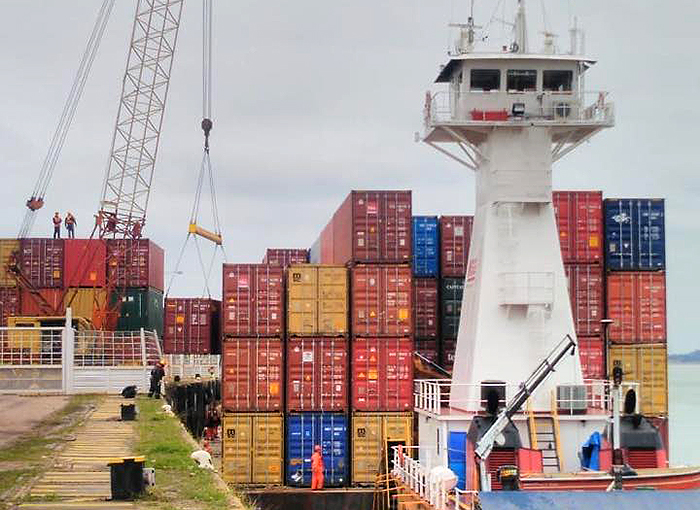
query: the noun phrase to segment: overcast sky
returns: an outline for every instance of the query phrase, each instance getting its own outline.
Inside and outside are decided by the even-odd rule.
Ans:
[[[259,262],[266,247],[308,247],[350,189],[413,189],[414,214],[471,214],[474,210],[474,176],[429,147],[413,142],[413,133],[421,128],[423,98],[445,57],[449,38],[448,22],[466,20],[467,2],[452,0],[303,0],[299,1],[230,0],[215,2],[212,158],[229,261]],[[697,348],[700,326],[699,225],[700,211],[697,145],[700,73],[697,27],[700,3],[692,0],[545,1],[547,28],[559,34],[558,45],[568,49],[568,21],[575,13],[586,31],[586,52],[600,61],[588,74],[586,89],[612,91],[618,122],[555,166],[555,189],[602,189],[607,197],[662,197],[667,199],[669,344],[672,353]],[[0,5],[0,45],[2,114],[0,118],[0,151],[4,181],[0,194],[5,213],[0,217],[0,235],[16,236],[24,211],[24,202],[32,189],[101,1],[1,0]],[[77,215],[79,235],[87,235],[98,201],[110,145],[136,1],[118,0],[47,196],[47,206],[39,217],[33,235],[50,235],[50,213],[71,210]],[[147,233],[167,250],[166,268],[171,271],[185,236],[202,149],[201,118],[201,0],[186,0],[148,215]],[[506,29],[493,18],[512,17],[514,0],[477,2],[476,23],[487,26],[491,44],[500,44]],[[203,286],[192,245],[170,295],[199,295]],[[541,49],[542,3],[530,1],[529,30],[532,49]]]

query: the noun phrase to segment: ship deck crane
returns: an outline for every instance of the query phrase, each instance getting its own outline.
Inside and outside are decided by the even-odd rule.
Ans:
[[[479,440],[475,446],[474,452],[476,460],[479,465],[481,489],[483,491],[490,491],[490,479],[486,463],[497,439],[503,432],[510,422],[513,415],[518,412],[527,401],[530,396],[551,373],[555,371],[556,367],[569,351],[571,355],[575,354],[576,343],[568,334],[550,353],[532,373],[525,382],[521,383],[518,391],[499,413],[495,421]]]

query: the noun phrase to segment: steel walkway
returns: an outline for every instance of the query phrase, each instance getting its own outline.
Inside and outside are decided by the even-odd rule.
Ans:
[[[105,509],[114,510],[132,510],[136,508],[132,503],[106,501],[111,497],[109,469],[107,465],[110,459],[132,455],[135,438],[134,422],[125,422],[119,421],[121,403],[125,402],[134,403],[134,400],[126,401],[120,397],[109,397],[94,410],[85,423],[75,434],[75,441],[69,443],[60,453],[52,470],[44,474],[32,488],[29,495],[33,502],[23,504],[18,508],[38,510],[50,509],[91,510]]]

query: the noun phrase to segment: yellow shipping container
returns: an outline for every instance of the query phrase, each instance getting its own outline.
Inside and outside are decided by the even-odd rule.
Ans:
[[[33,354],[41,354],[42,340],[40,328],[41,324],[38,319],[34,318],[18,317],[7,317],[8,328],[38,328],[36,332],[28,329],[22,329],[14,331],[11,329],[8,332],[8,347],[11,349],[24,351],[28,350]]]
[[[639,382],[639,389],[637,395],[641,413],[645,415],[668,415],[668,401],[667,348],[665,344],[641,344],[639,345],[611,345],[608,354],[608,369],[611,374],[614,366],[621,366],[623,370],[623,382]]]
[[[0,239],[0,287],[16,287],[16,280],[12,277],[7,269],[8,264],[14,253],[19,253],[20,247],[20,241],[13,239]]]
[[[73,317],[80,317],[92,320],[95,307],[98,304],[100,309],[104,309],[106,304],[106,299],[107,293],[105,289],[83,288],[69,288],[65,294],[63,303],[64,308],[71,307]]]
[[[347,269],[341,266],[301,264],[290,266],[287,271],[287,305],[288,309],[287,322],[287,332],[291,335],[330,336],[345,335],[348,331],[347,323],[348,317],[348,292]]]
[[[413,444],[413,412],[395,413],[358,412],[353,414],[352,421],[352,475],[351,480],[353,484],[374,484],[384,458],[390,459],[393,454],[389,447],[401,444],[409,446]]]
[[[225,416],[223,420],[223,457],[222,462],[224,479],[227,483],[240,484],[269,484],[281,485],[283,481],[283,444],[284,440],[283,417],[282,413],[238,413]]]

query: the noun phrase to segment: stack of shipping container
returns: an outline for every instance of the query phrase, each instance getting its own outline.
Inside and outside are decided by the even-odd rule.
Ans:
[[[666,299],[665,212],[664,201],[660,199],[605,199],[604,204],[605,237],[607,282],[607,315],[613,321],[608,332],[609,347],[607,363],[609,372],[616,366],[622,366],[625,380],[639,383],[638,400],[641,414],[652,417],[668,444],[668,403]]]
[[[150,240],[54,239],[26,238],[17,240],[0,240],[0,320],[3,326],[8,324],[8,317],[39,318],[51,316],[63,316],[67,307],[71,307],[72,315],[92,321],[95,309],[104,309],[108,299],[121,301],[117,329],[127,331],[143,329],[156,331],[161,335],[163,328],[163,314],[164,252]],[[8,264],[13,259],[18,266],[26,283],[18,285],[16,279],[8,273]],[[113,295],[107,296],[108,281],[112,283]]]
[[[412,222],[412,257],[413,279],[413,319],[414,347],[415,351],[428,360],[436,364],[440,363],[439,355],[440,351],[439,322],[439,254],[440,250],[439,237],[439,224],[437,216],[414,216]]]
[[[411,191],[352,191],[334,214],[311,249],[311,263],[345,265],[349,269],[350,292],[350,333],[351,483],[355,485],[374,485],[380,464],[389,460],[391,444],[412,444],[413,428],[413,345],[411,244]]]

